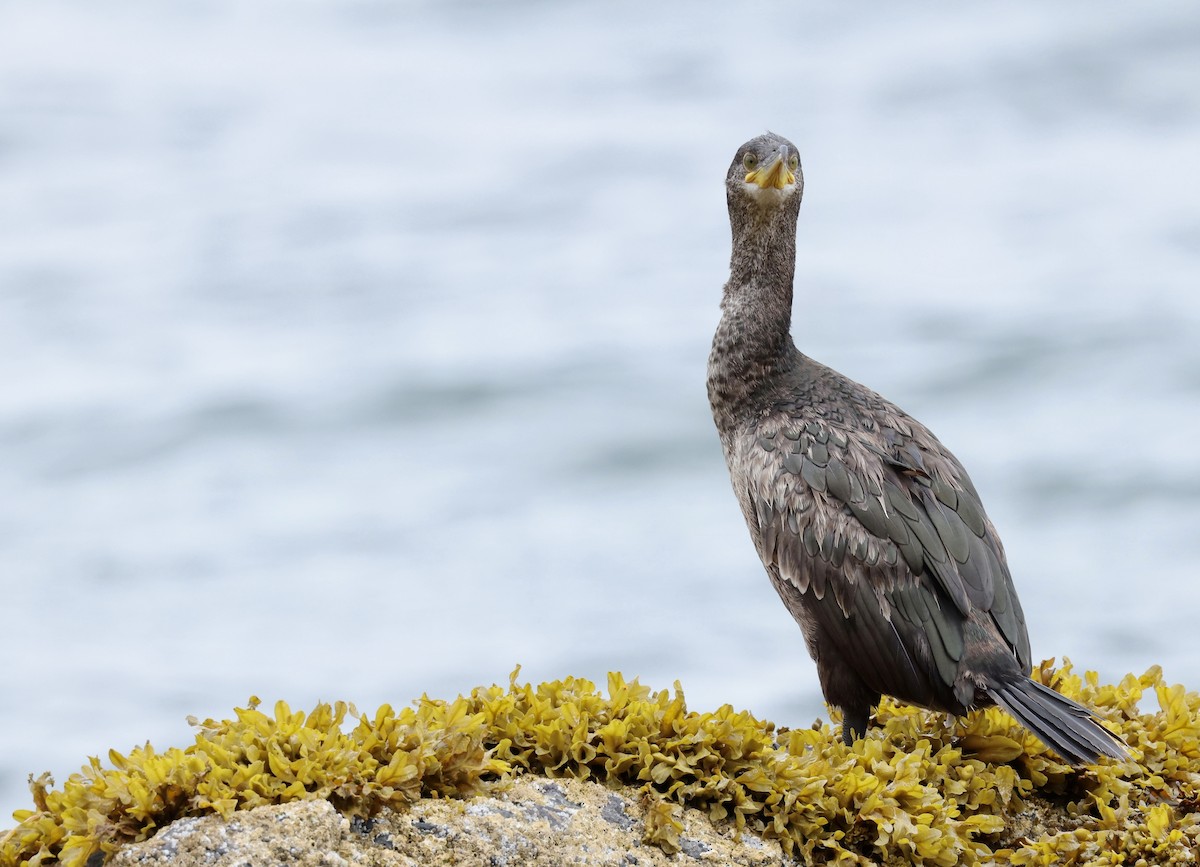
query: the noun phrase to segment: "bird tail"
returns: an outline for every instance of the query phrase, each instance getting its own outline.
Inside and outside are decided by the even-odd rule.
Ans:
[[[1096,763],[1101,755],[1119,759],[1129,758],[1124,743],[1119,737],[1103,727],[1089,710],[1046,686],[1027,677],[1019,681],[990,686],[985,690],[993,700],[1045,744],[1074,766]]]

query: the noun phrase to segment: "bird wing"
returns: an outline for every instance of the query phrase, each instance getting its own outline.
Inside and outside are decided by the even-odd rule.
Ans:
[[[1030,668],[1030,654],[1024,621],[998,538],[965,471],[935,438],[906,416],[893,426],[876,424],[870,429],[848,429],[822,421],[805,421],[785,416],[772,426],[764,421],[753,444],[760,483],[748,491],[763,560],[779,577],[818,604],[807,605],[817,619],[859,620],[854,647],[839,650],[865,655],[866,670],[887,671],[891,681],[919,679],[911,659],[897,661],[893,639],[920,664],[934,663],[944,683],[953,685],[963,651],[963,624],[972,612],[990,617],[1024,669]],[[862,639],[881,630],[873,647]]]

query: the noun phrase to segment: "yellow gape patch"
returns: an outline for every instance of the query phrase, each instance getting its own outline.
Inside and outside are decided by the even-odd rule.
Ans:
[[[745,182],[755,184],[763,189],[770,188],[781,190],[787,186],[795,183],[795,175],[788,167],[780,155],[766,167],[748,172],[745,177]]]

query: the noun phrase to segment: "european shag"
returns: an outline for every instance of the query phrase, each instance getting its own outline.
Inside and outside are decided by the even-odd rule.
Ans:
[[[870,712],[884,694],[915,705],[959,715],[980,707],[999,705],[1072,765],[1094,763],[1101,755],[1125,759],[1124,744],[1083,707],[1030,678],[1031,656],[1026,625],[999,538],[964,467],[926,427],[877,393],[798,352],[790,335],[797,222],[804,181],[795,145],[769,133],[747,142],[737,152],[725,178],[733,241],[730,269],[708,366],[708,394],[734,488],[754,544],[777,592],[802,630],[827,703],[842,710],[845,743],[866,734]]]

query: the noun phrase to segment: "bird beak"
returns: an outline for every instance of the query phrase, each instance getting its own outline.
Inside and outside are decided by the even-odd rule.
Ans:
[[[772,188],[779,190],[795,183],[795,175],[788,167],[786,149],[780,152],[768,165],[760,167],[746,174],[744,182],[757,184],[762,189]]]

